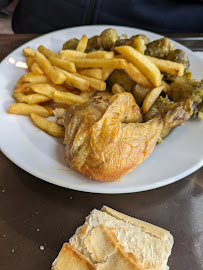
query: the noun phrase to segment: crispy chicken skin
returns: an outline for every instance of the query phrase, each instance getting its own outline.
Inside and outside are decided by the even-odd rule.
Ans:
[[[166,106],[156,117],[149,121],[144,123],[139,123],[142,118],[139,106],[136,104],[132,94],[126,92],[117,94],[111,97],[94,97],[88,101],[81,105],[75,106],[68,109],[65,121],[65,133],[66,153],[67,161],[70,167],[87,177],[99,181],[113,181],[122,177],[131,171],[143,162],[152,152],[156,144],[162,130],[178,125],[189,119],[192,113],[192,102],[188,101],[184,101]]]

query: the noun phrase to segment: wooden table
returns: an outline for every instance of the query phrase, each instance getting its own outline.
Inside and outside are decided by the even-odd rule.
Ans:
[[[79,225],[83,223],[84,219],[93,208],[100,208],[104,204],[130,215],[158,225],[169,230],[174,236],[175,242],[169,262],[170,269],[198,270],[203,269],[203,168],[182,180],[168,186],[149,191],[137,193],[117,195],[110,195],[94,194],[75,191],[55,186],[40,180],[24,171],[18,167],[9,160],[0,151],[0,270],[9,270],[13,269],[20,270],[39,270],[50,269],[51,263],[57,255],[63,243],[69,239]],[[0,35],[0,60],[17,47],[27,41],[37,36],[35,35]],[[192,37],[172,35],[173,38],[193,49],[203,50],[203,43],[202,39],[196,39],[195,36]]]

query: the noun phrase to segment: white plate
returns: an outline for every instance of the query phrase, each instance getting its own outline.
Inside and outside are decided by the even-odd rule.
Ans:
[[[151,156],[146,159],[143,163],[132,172],[123,178],[121,182],[107,183],[103,183],[90,180],[82,176],[68,167],[65,160],[64,147],[61,140],[56,139],[39,130],[38,128],[34,126],[28,117],[12,115],[7,114],[7,110],[14,101],[12,94],[16,82],[21,75],[25,73],[25,69],[15,66],[18,61],[25,61],[22,51],[23,47],[29,46],[35,49],[41,44],[56,52],[60,50],[64,42],[73,37],[80,38],[84,33],[89,37],[99,34],[108,27],[115,27],[120,35],[127,32],[128,36],[142,33],[152,40],[162,37],[161,36],[150,32],[132,28],[116,26],[83,26],[56,31],[37,38],[23,45],[7,56],[2,62],[0,66],[0,80],[1,84],[0,95],[0,144],[1,150],[10,160],[23,169],[33,175],[54,184],[76,190],[98,193],[124,193],[137,192],[157,188],[174,182],[190,174],[201,167],[203,163],[203,122],[197,118],[189,120],[185,125],[174,129],[161,145],[157,145]],[[188,49],[174,41],[176,47],[184,50],[187,54],[190,60],[193,77],[199,79],[203,78],[203,62]]]

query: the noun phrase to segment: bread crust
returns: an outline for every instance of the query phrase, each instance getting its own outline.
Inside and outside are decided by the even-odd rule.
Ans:
[[[54,262],[52,268],[52,270],[71,270],[75,269],[80,270],[94,270],[96,269],[94,265],[86,258],[80,253],[69,245],[68,243],[64,243],[64,244],[57,258]]]
[[[105,212],[110,215],[116,218],[124,221],[136,226],[141,227],[141,229],[145,232],[163,240],[169,240],[173,245],[173,237],[170,233],[170,232],[164,229],[149,223],[135,218],[129,216],[119,212],[107,206],[103,206],[101,209],[101,211]]]

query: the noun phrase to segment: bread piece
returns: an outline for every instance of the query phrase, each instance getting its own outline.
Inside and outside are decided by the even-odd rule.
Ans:
[[[89,238],[93,233],[95,228],[101,225],[111,228],[114,228],[114,232],[120,244],[125,249],[126,253],[132,253],[138,260],[143,268],[147,270],[164,270],[169,269],[167,265],[168,257],[170,256],[173,243],[173,236],[167,231],[151,224],[125,215],[114,210],[108,207],[104,207],[100,210],[94,209],[86,219],[85,224],[77,229],[75,235],[69,240],[69,244],[87,258],[91,260],[93,264],[97,264],[101,261],[94,251],[91,249],[91,245],[89,243]]]
[[[52,270],[94,270],[96,269],[94,265],[88,260],[78,252],[69,245],[66,243],[65,242],[58,256],[54,262],[52,266]]]
[[[114,233],[112,228],[109,228],[103,225],[99,225],[99,226],[94,228],[91,232],[86,239],[86,243],[88,246],[90,252],[94,255],[96,259],[99,263],[95,266],[97,270],[113,270],[111,269],[118,270],[145,270],[140,266],[138,261],[134,255],[125,251],[125,250],[120,244]]]

